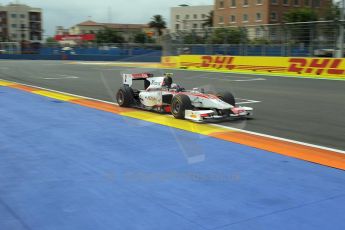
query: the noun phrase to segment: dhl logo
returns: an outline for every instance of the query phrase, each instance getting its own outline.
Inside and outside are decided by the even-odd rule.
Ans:
[[[339,68],[340,65],[342,61],[342,59],[334,59],[314,58],[310,59],[304,58],[292,58],[288,61],[291,63],[288,69],[288,72],[307,73],[313,73],[319,75],[326,72],[327,74],[334,75],[340,75],[344,74],[344,70]]]
[[[164,57],[163,60],[164,63],[169,63],[170,61],[170,57]]]
[[[235,68],[236,67],[232,64],[234,57],[224,56],[202,56],[202,60],[201,67],[208,68],[214,68],[218,69],[225,68],[230,70]]]

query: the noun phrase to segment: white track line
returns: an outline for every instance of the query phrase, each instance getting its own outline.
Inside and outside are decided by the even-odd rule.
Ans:
[[[260,102],[262,101],[249,100],[248,101],[240,102],[236,102],[236,105],[247,104],[261,103]]]
[[[271,138],[277,140],[284,141],[296,144],[312,147],[344,154],[345,154],[345,151],[333,148],[327,147],[322,146],[294,140],[279,137],[261,133],[239,129],[221,125],[214,124],[210,124],[210,125],[226,129],[233,131],[236,131],[250,134],[264,137]],[[33,87],[45,90],[59,93],[77,97],[93,100],[115,105],[119,105],[117,103],[101,100],[89,97],[83,96],[78,95],[60,91],[50,89],[33,85],[15,82],[16,81],[11,81],[3,79],[0,78],[0,80],[12,82],[19,84],[26,85],[26,86]]]
[[[245,100],[242,102],[237,102],[235,103],[240,105],[241,104],[248,104],[259,103],[263,101],[260,101],[255,100],[240,98],[236,98],[236,100]]]
[[[78,76],[68,75],[60,74],[56,74],[57,76],[61,76],[59,77],[50,77],[44,78],[42,79],[49,80],[54,80],[69,79],[76,79],[80,78]]]

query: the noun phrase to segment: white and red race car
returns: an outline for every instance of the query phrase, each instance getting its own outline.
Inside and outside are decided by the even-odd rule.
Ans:
[[[204,89],[194,88],[191,90],[185,90],[172,82],[172,74],[168,73],[164,74],[164,76],[155,77],[150,73],[140,73],[136,74],[123,74],[123,86],[117,91],[116,98],[120,107],[131,107],[160,112],[171,113],[175,118],[191,120],[197,122],[226,119],[229,118],[246,118],[253,115],[253,108],[236,106],[234,97],[231,93],[226,91],[211,93],[205,93]],[[132,86],[134,80],[144,80],[144,90],[133,89]]]

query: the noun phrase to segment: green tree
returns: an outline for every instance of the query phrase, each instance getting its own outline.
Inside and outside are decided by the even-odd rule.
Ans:
[[[317,21],[318,17],[317,13],[313,10],[308,8],[298,8],[300,9],[295,9],[291,10],[284,14],[284,22],[291,23],[293,23],[291,24],[287,24],[286,28],[287,28],[291,35],[291,37],[292,41],[305,43],[308,44],[312,41],[310,40],[315,37],[314,33],[316,30],[316,24],[312,23],[305,23],[307,24],[302,23],[302,24],[297,22],[306,22]]]
[[[149,43],[153,43],[156,41],[150,37],[146,34],[142,32],[137,34],[134,37],[134,42],[137,43],[142,43],[140,44]]]
[[[204,21],[202,25],[205,27],[213,27],[213,21],[214,15],[214,11],[210,11],[209,14],[208,16],[207,14],[207,17]]]
[[[185,34],[184,33],[183,39],[183,43],[186,44],[203,44],[205,42],[203,38],[195,33],[196,32],[189,32]]]
[[[325,20],[339,20],[340,18],[340,2],[335,3],[331,2],[330,6],[326,9],[325,14]]]
[[[57,43],[57,41],[52,37],[47,37],[46,39],[46,43]]]
[[[148,36],[144,33],[139,33],[134,36],[134,41],[135,43],[139,43],[143,44],[146,43],[147,37]]]
[[[97,32],[96,37],[96,42],[99,43],[121,43],[125,42],[125,39],[120,35],[119,35],[117,31],[109,28],[105,28],[104,30],[101,30]]]
[[[303,22],[316,21],[318,20],[318,16],[316,12],[314,10],[307,8],[297,8],[299,9],[295,9],[291,10],[284,14],[283,18],[284,22],[290,23],[295,22]]]
[[[164,19],[161,15],[154,15],[148,25],[149,25],[150,28],[153,28],[157,30],[159,38],[161,35],[162,37],[163,31],[163,29],[167,28],[166,27],[166,23]]]
[[[213,33],[211,37],[211,43],[216,44],[238,44],[243,43],[247,41],[247,36],[245,31],[239,28],[217,28]]]

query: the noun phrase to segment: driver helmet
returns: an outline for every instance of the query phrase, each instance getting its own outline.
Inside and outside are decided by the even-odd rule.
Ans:
[[[171,77],[172,76],[165,76],[163,82],[163,86],[165,86],[169,88],[171,88],[173,81]]]

